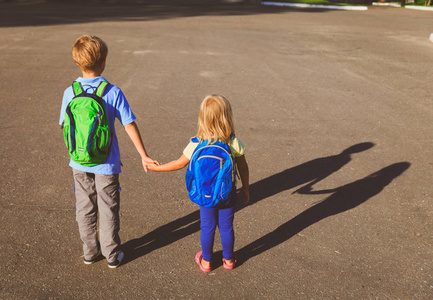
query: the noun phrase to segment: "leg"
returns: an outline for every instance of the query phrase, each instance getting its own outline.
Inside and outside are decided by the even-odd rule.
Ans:
[[[215,231],[217,223],[218,210],[214,209],[210,209],[202,207],[200,207],[200,217],[201,237],[201,241],[203,256],[203,261],[210,262],[212,257],[214,240]]]
[[[234,233],[233,224],[235,208],[234,206],[232,207],[219,210],[218,214],[219,216],[218,223],[220,234],[223,251],[223,256],[226,261],[230,262],[234,257]]]
[[[120,239],[119,235],[120,223],[119,213],[120,203],[119,180],[119,174],[111,175],[102,175],[96,174],[95,178],[97,194],[98,194],[99,222],[99,231],[102,255],[106,258],[108,262],[112,262],[116,260],[120,252],[119,248],[120,244]]]
[[[76,207],[76,219],[78,223],[81,240],[83,241],[83,245],[84,259],[89,260],[93,259],[99,251],[99,245],[97,233],[97,213],[98,209],[97,202],[97,195],[95,187],[94,174],[80,171],[73,169],[73,173],[75,185]]]

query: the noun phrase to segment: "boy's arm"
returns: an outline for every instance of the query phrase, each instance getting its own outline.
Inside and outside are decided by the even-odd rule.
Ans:
[[[184,155],[183,155],[178,159],[165,164],[159,165],[149,165],[149,169],[153,171],[160,172],[173,171],[181,169],[188,165],[190,160]]]
[[[138,128],[135,122],[130,123],[124,126],[124,127],[126,131],[133,143],[141,157],[144,170],[147,173],[150,165],[158,165],[159,163],[158,161],[154,160],[148,156],[146,151]]]
[[[244,155],[241,156],[236,158],[236,162],[239,172],[241,179],[242,184],[241,193],[243,194],[244,200],[244,204],[246,204],[250,201],[249,186],[249,168],[247,162]]]

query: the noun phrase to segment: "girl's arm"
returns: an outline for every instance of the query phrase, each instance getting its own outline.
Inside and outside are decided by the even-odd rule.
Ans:
[[[144,170],[147,174],[148,170],[149,165],[159,165],[158,161],[154,160],[148,156],[143,143],[138,127],[135,122],[130,123],[124,126],[125,130],[136,148],[141,157]]]
[[[249,168],[247,162],[244,155],[241,156],[236,158],[236,162],[239,172],[241,179],[242,184],[241,193],[243,194],[244,200],[244,204],[246,204],[250,201],[249,186]]]
[[[160,172],[174,171],[177,170],[181,169],[188,165],[190,160],[184,155],[182,153],[182,156],[178,159],[165,164],[160,165],[152,164],[154,165],[149,165],[149,169],[153,171]]]

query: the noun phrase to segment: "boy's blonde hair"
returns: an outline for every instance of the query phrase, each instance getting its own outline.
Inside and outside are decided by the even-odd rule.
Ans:
[[[206,97],[201,104],[199,115],[197,137],[203,140],[215,141],[218,140],[228,144],[230,141],[231,135],[235,133],[234,123],[231,106],[228,100],[224,96],[214,94]]]
[[[72,49],[72,55],[75,62],[82,70],[89,70],[96,71],[106,59],[108,52],[108,48],[104,41],[96,36],[85,35],[78,38],[75,42]]]

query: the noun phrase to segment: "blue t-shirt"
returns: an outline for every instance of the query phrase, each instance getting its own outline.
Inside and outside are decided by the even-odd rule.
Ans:
[[[109,125],[113,138],[111,148],[106,162],[96,166],[89,167],[78,164],[71,160],[70,161],[69,166],[77,170],[96,174],[111,175],[121,173],[121,164],[119,147],[115,129],[115,118],[119,119],[119,120],[123,126],[127,125],[133,122],[136,118],[131,109],[121,89],[114,85],[110,84],[102,97],[105,102]],[[104,77],[86,78],[79,77],[76,81],[80,82],[86,92],[93,93],[93,88],[97,88],[101,81],[107,81]],[[74,95],[71,85],[64,92],[60,114],[59,124],[62,125],[64,121],[67,104],[71,101]]]

